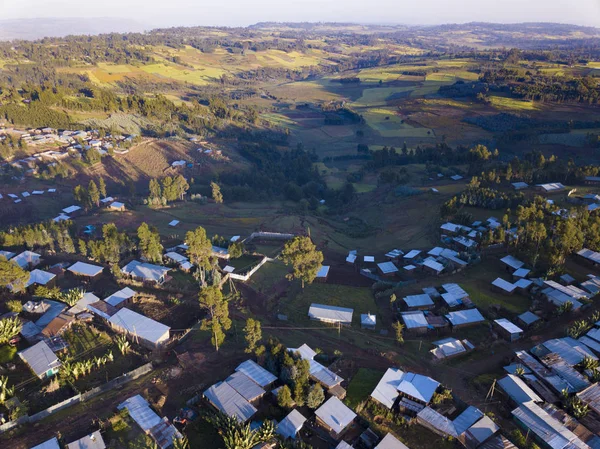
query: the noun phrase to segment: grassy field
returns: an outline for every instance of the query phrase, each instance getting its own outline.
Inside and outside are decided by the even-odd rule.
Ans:
[[[347,389],[347,395],[345,402],[349,407],[354,408],[361,402],[367,399],[383,376],[383,372],[366,368],[359,368],[359,369],[350,382]]]
[[[434,137],[435,135],[431,129],[415,127],[406,123],[404,118],[397,114],[393,108],[373,108],[361,113],[369,126],[375,130],[381,135],[385,137],[392,137],[405,138],[410,137],[425,138]]]
[[[314,323],[319,326],[323,326],[323,324],[311,321],[308,317],[308,309],[312,303],[329,305],[354,309],[353,320],[353,326],[360,326],[360,314],[369,313],[376,314],[378,309],[370,290],[367,288],[356,288],[346,286],[315,283],[306,286],[304,290],[295,295],[293,293],[286,298],[283,313],[287,314],[290,321],[294,323],[300,323],[307,324]]]
[[[535,102],[505,97],[494,96],[490,96],[491,105],[498,109],[511,110],[529,111],[540,110],[541,108]]]

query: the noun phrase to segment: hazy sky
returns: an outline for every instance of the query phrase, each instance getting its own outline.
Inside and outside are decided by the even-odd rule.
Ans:
[[[261,21],[333,21],[342,22],[424,24],[455,23],[479,21],[513,23],[518,22],[556,22],[600,26],[600,0],[211,0],[104,0],[100,1],[86,0],[0,0],[0,19],[39,17],[117,17],[130,19],[140,23],[147,29],[158,26],[222,25],[229,26],[247,25]]]

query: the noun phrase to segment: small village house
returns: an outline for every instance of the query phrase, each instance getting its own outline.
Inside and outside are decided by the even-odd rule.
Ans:
[[[353,422],[357,415],[336,397],[331,397],[315,411],[317,423],[329,431],[334,439],[340,439]]]
[[[136,342],[152,349],[162,346],[167,343],[170,337],[170,327],[142,315],[127,308],[121,308],[118,312],[111,316],[108,321],[113,329],[128,336]]]
[[[62,363],[46,343],[47,342],[41,341],[36,344],[18,353],[21,359],[29,366],[36,376],[42,380],[53,376],[58,373]]]
[[[492,325],[494,329],[500,336],[509,341],[512,342],[522,338],[523,334],[523,330],[507,319],[505,318],[501,318],[493,321]]]

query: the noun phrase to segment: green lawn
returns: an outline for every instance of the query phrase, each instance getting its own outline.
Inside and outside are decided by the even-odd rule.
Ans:
[[[64,338],[68,344],[67,350],[69,355],[75,358],[84,354],[87,354],[82,358],[88,358],[94,355],[102,354],[106,351],[105,347],[111,343],[111,337],[105,332],[99,331],[89,326],[76,324],[64,334]]]
[[[287,314],[291,322],[310,324],[312,322],[308,317],[308,311],[311,304],[315,303],[341,307],[350,308],[354,310],[353,319],[353,326],[360,326],[360,314],[369,313],[377,314],[378,309],[371,292],[369,288],[361,288],[338,285],[318,283],[314,283],[305,287],[304,291],[291,291],[286,299],[283,313]]]
[[[7,363],[13,360],[17,352],[17,348],[9,345],[4,345],[0,347],[0,363]]]
[[[383,372],[366,368],[360,368],[351,380],[347,389],[347,395],[345,402],[349,407],[354,408],[361,402],[367,399],[378,383],[381,379],[384,373]]]

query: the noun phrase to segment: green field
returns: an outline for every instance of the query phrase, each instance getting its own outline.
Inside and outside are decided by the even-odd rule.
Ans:
[[[378,308],[369,288],[358,288],[339,285],[316,283],[305,286],[304,291],[299,291],[296,295],[294,291],[286,298],[283,313],[287,314],[290,321],[294,323],[302,323],[307,324],[314,323],[318,326],[324,326],[312,321],[308,318],[308,311],[311,304],[315,303],[354,309],[353,320],[353,326],[360,326],[360,314],[368,313],[377,314]]]
[[[541,107],[534,102],[505,97],[491,96],[489,98],[492,105],[498,109],[513,110],[532,111],[541,109]]]
[[[359,369],[350,382],[347,389],[347,395],[345,402],[349,407],[354,408],[361,402],[367,399],[383,376],[383,372],[366,368],[359,368]]]

